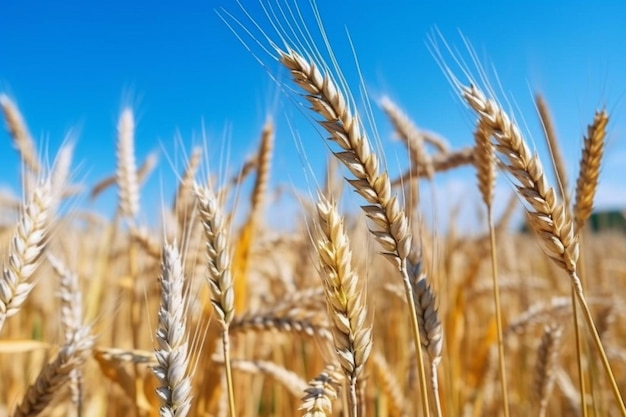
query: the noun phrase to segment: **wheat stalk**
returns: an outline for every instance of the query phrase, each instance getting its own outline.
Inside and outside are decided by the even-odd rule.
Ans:
[[[201,222],[203,226],[207,253],[209,277],[208,282],[211,295],[211,302],[218,321],[222,327],[222,338],[230,416],[236,417],[232,376],[230,361],[230,347],[229,326],[234,316],[235,306],[233,283],[230,256],[227,246],[226,227],[216,196],[208,187],[202,187],[195,183],[194,190],[197,199]]]
[[[474,134],[475,144],[475,164],[477,172],[478,186],[484,203],[487,209],[488,222],[489,226],[490,243],[491,267],[493,290],[493,296],[496,318],[498,349],[499,373],[503,399],[502,404],[505,417],[510,416],[509,407],[505,360],[505,356],[502,325],[502,312],[500,302],[500,292],[498,278],[496,252],[496,231],[493,218],[493,203],[496,175],[496,169],[495,150],[491,140],[493,132],[490,127],[483,118],[479,118]]]

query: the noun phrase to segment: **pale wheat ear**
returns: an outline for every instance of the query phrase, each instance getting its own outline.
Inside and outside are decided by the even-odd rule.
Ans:
[[[117,127],[117,158],[118,162],[117,166],[116,179],[119,189],[119,210],[122,217],[126,217],[133,222],[139,210],[139,188],[135,158],[134,141],[135,122],[133,113],[130,108],[124,108],[120,115]]]
[[[188,304],[184,290],[184,279],[182,260],[175,245],[165,244],[163,248],[160,279],[161,289],[161,301],[158,316],[158,328],[156,334],[156,338],[158,345],[155,354],[158,365],[153,368],[154,373],[162,385],[156,390],[162,404],[160,411],[161,415],[167,415],[185,417],[191,406],[191,372],[189,359],[190,355],[186,313]]]
[[[40,159],[37,153],[34,141],[28,130],[27,126],[16,104],[7,95],[2,93],[0,96],[0,104],[4,117],[7,129],[14,142],[14,144],[27,168],[35,175],[38,175],[41,171]]]
[[[319,222],[319,230],[316,246],[320,259],[322,277],[333,338],[338,360],[348,383],[349,403],[348,414],[352,417],[356,417],[364,399],[359,397],[359,387],[362,383],[362,373],[372,348],[372,327],[367,313],[365,284],[353,269],[350,242],[343,225],[343,218],[339,215],[336,205],[319,194],[317,206]]]
[[[35,188],[24,204],[16,229],[11,240],[8,255],[8,261],[5,265],[0,282],[0,332],[8,318],[18,313],[35,284],[32,280],[34,273],[38,267],[47,242],[53,215],[51,208],[52,193],[49,179],[44,178]]]

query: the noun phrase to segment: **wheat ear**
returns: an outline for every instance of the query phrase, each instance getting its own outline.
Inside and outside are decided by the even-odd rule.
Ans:
[[[204,231],[205,241],[208,258],[208,267],[209,275],[208,282],[211,295],[211,302],[218,321],[222,327],[222,334],[223,350],[229,403],[230,417],[236,417],[232,376],[230,361],[230,344],[229,327],[235,313],[235,305],[230,256],[227,246],[226,226],[222,213],[215,195],[211,189],[194,184],[194,191],[197,199],[200,218]]]
[[[26,166],[36,175],[41,172],[39,160],[34,142],[28,130],[25,122],[16,104],[5,94],[0,94],[0,103],[8,131],[13,139],[14,144]]]
[[[336,400],[341,386],[342,376],[338,371],[336,366],[332,365],[328,365],[321,373],[309,382],[309,386],[305,390],[306,395],[302,399],[301,409],[305,410],[303,417],[332,417],[332,402]]]
[[[322,279],[324,286],[329,318],[332,324],[331,328],[338,359],[347,381],[350,401],[349,413],[350,417],[357,417],[360,402],[357,396],[359,379],[369,356],[372,345],[372,331],[371,324],[367,323],[367,309],[365,303],[366,292],[365,287],[352,267],[352,258],[349,239],[344,229],[343,220],[339,214],[336,205],[320,194],[317,208],[320,225],[320,232],[316,244],[318,254],[320,258]]]
[[[379,103],[394,127],[398,135],[404,143],[408,150],[411,161],[418,172],[423,171],[427,178],[432,180],[434,175],[434,170],[431,157],[428,155],[424,146],[424,136],[405,113],[388,97],[384,96]]]
[[[161,385],[156,391],[162,402],[159,412],[161,417],[184,417],[188,414],[191,404],[191,379],[190,375],[188,339],[186,324],[186,311],[187,305],[184,289],[184,278],[182,262],[176,246],[165,244],[163,248],[160,280],[161,286],[161,300],[158,315],[158,325],[156,336],[158,348],[154,351],[158,365],[152,368]]]
[[[74,334],[83,326],[83,304],[82,293],[80,288],[78,275],[66,266],[61,260],[50,254],[47,254],[47,259],[53,269],[60,279],[60,284],[59,297],[61,301],[61,321],[65,336],[65,342],[70,343]],[[72,401],[76,407],[79,416],[82,415],[82,394],[83,382],[82,373],[80,369],[73,369],[70,374],[70,388],[72,397]]]
[[[119,209],[122,216],[134,219],[139,210],[139,187],[138,182],[134,148],[134,137],[135,123],[133,114],[131,108],[124,108],[119,119],[117,129],[118,136],[117,145],[117,167],[116,178],[119,189]]]
[[[461,148],[463,149],[432,155],[431,162],[434,173],[448,171],[466,165],[474,164],[474,147]],[[392,188],[406,183],[416,176],[423,177],[426,175],[423,171],[416,172],[412,169],[409,169],[398,178],[395,179],[391,182]]]
[[[550,325],[545,327],[538,350],[536,366],[535,365],[534,393],[536,398],[539,402],[539,417],[545,417],[548,403],[552,390],[555,378],[554,372],[557,367],[558,350],[562,333],[562,327],[558,325]]]
[[[35,382],[29,387],[20,404],[12,414],[13,417],[33,417],[37,415],[49,405],[63,385],[68,382],[72,371],[81,367],[86,360],[93,346],[93,338],[90,333],[91,331],[90,327],[85,326],[76,331],[70,340],[63,345],[53,361],[43,367]]]
[[[572,287],[572,298],[576,298],[582,307],[587,326],[593,336],[594,343],[599,354],[606,373],[610,380],[614,396],[620,407],[621,414],[626,417],[626,408],[603,346],[598,334],[577,273],[577,263],[579,252],[579,243],[574,233],[573,221],[563,202],[558,201],[554,188],[549,185],[539,157],[531,153],[516,124],[511,122],[508,116],[493,99],[487,99],[483,92],[473,86],[461,88],[462,95],[470,107],[491,127],[496,144],[496,150],[506,159],[505,166],[509,172],[519,183],[517,187],[518,194],[528,203],[527,214],[529,223],[538,236],[538,240],[545,254],[568,273]],[[574,308],[574,316],[576,331],[577,315]],[[579,358],[579,368],[582,362]],[[582,382],[582,372],[579,373]]]
[[[391,194],[391,186],[387,172],[380,172],[378,158],[371,150],[369,141],[363,132],[360,120],[349,108],[344,94],[338,87],[330,74],[321,72],[318,65],[308,60],[290,47],[285,51],[277,49],[280,61],[291,73],[294,82],[304,90],[313,110],[324,118],[319,123],[330,135],[329,140],[336,143],[342,150],[333,153],[348,169],[356,179],[346,179],[368,204],[362,207],[367,217],[373,222],[373,227],[369,230],[384,250],[383,254],[401,273],[412,322],[414,343],[417,351],[421,391],[421,402],[424,416],[430,416],[427,397],[427,385],[421,348],[420,334],[412,288],[408,271],[407,258],[411,250],[412,240],[407,217],[399,204],[397,196]]]
[[[253,188],[251,195],[251,214],[257,218],[263,213],[263,205],[266,197],[272,160],[272,155],[274,144],[274,126],[271,120],[268,120],[263,128],[261,136],[261,142],[258,153],[257,160],[257,170]]]
[[[591,214],[601,166],[601,162],[604,150],[604,143],[606,135],[606,127],[610,118],[605,110],[596,112],[593,123],[588,126],[587,133],[584,139],[584,144],[582,156],[580,163],[580,170],[576,186],[576,192],[574,210],[575,227],[578,234],[582,229],[584,224]]]
[[[32,195],[23,208],[16,230],[13,235],[9,249],[8,263],[4,266],[2,278],[0,280],[0,332],[6,320],[17,313],[22,306],[35,283],[30,281],[38,266],[46,241],[50,221],[51,189],[49,180],[43,180],[34,190]]]

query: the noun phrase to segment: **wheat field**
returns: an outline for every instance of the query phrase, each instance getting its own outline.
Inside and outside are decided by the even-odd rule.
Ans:
[[[368,117],[355,102],[338,67],[308,42],[291,43],[264,33],[253,35],[227,11],[221,17],[246,44],[265,44],[260,62],[277,61],[286,75],[276,81],[324,132],[318,147],[328,149],[327,175],[302,194],[302,209],[290,230],[272,228],[272,163],[276,128],[271,121],[260,127],[256,154],[247,161],[228,161],[234,172],[208,172],[206,147],[190,148],[173,196],[165,196],[157,224],[145,224],[140,195],[147,177],[159,162],[152,156],[136,161],[134,141],[135,113],[125,107],[118,116],[116,161],[111,161],[111,176],[95,184],[75,184],[72,143],[67,142],[47,161],[12,96],[0,94],[0,104],[12,145],[21,157],[21,199],[1,198],[0,248],[4,273],[0,279],[0,416],[336,416],[625,416],[624,395],[626,388],[626,311],[619,301],[626,292],[626,236],[614,230],[595,231],[589,226],[611,114],[600,107],[589,119],[580,154],[578,177],[570,185],[547,101],[540,93],[535,98],[539,117],[552,154],[541,158],[492,89],[466,69],[452,70],[452,58],[433,41],[433,55],[474,123],[463,148],[453,149],[440,136],[418,128],[402,106],[385,95],[376,103],[406,147],[404,173],[392,178],[377,136],[365,128]],[[421,185],[465,165],[476,169],[475,190],[486,216],[481,235],[464,235],[451,224],[445,234],[423,221]],[[117,188],[118,206],[112,218],[84,209],[73,201],[97,197],[108,188]],[[494,192],[496,177],[505,176],[511,184],[508,196]],[[342,196],[356,194],[362,210],[345,209]],[[493,207],[496,200],[507,200],[504,213],[495,218]],[[516,212],[524,212],[525,230],[511,223]],[[279,28],[297,27],[305,22],[277,22]]]

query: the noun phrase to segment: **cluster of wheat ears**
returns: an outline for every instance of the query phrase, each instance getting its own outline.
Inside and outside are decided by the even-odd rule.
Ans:
[[[109,221],[80,209],[59,210],[80,188],[72,184],[72,142],[65,142],[52,163],[43,163],[15,102],[2,94],[0,102],[7,128],[22,161],[24,199],[3,199],[2,209],[9,221],[0,228],[3,269],[0,284],[0,415],[21,416],[342,416],[626,415],[622,393],[626,388],[625,312],[617,295],[626,289],[625,236],[590,233],[585,224],[592,211],[609,117],[605,110],[597,111],[585,133],[576,188],[571,193],[547,106],[539,95],[536,102],[559,182],[551,185],[542,160],[530,148],[519,127],[487,87],[462,82],[444,67],[454,89],[476,118],[473,138],[465,149],[453,150],[438,136],[419,129],[395,102],[385,96],[378,103],[407,149],[409,167],[399,179],[390,178],[375,142],[370,142],[355,103],[336,64],[329,66],[308,40],[288,42],[296,23],[278,26],[281,46],[263,35],[252,40],[267,44],[266,52],[286,69],[291,78],[279,81],[323,129],[332,153],[325,185],[303,201],[303,218],[292,231],[272,230],[266,222],[274,136],[273,124],[263,126],[258,152],[228,179],[219,183],[198,175],[205,148],[191,150],[171,206],[163,207],[162,224],[149,228],[140,223],[140,189],[157,162],[151,155],[138,167],[134,155],[134,113],[125,108],[119,117],[116,173],[92,188],[92,197],[115,185],[120,200],[114,218]],[[473,165],[487,218],[484,236],[462,236],[452,228],[442,237],[420,221],[419,183],[462,165]],[[339,207],[343,182],[333,161],[343,163],[345,180],[362,201],[362,213],[343,214]],[[495,176],[506,175],[514,186],[506,212],[493,220]],[[519,200],[533,235],[512,232],[508,222]],[[254,177],[249,206],[231,195],[249,177]],[[242,222],[233,221],[236,202],[248,210]],[[223,12],[224,19],[235,28],[240,21]]]

